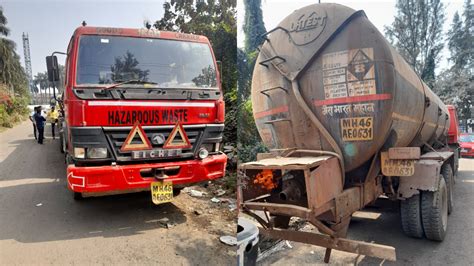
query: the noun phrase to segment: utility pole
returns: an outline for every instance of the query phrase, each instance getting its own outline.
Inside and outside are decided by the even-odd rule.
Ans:
[[[31,97],[35,94],[35,90],[33,90],[32,68],[31,65],[31,57],[30,52],[29,39],[28,34],[23,32],[22,38],[23,40],[23,46],[25,65],[25,69],[28,81],[29,91]],[[32,98],[33,103],[35,99]]]

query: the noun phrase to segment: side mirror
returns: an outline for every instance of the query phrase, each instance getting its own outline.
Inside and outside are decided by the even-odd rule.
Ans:
[[[51,82],[55,82],[60,80],[59,69],[57,58],[56,56],[47,56],[46,59],[47,68],[48,76],[48,80]]]

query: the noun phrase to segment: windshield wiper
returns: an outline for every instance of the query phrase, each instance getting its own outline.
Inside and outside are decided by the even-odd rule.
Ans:
[[[110,85],[106,87],[105,88],[105,89],[109,89],[114,88],[121,85],[128,84],[152,84],[156,85],[157,84],[156,82],[152,82],[143,80],[131,79],[132,80],[121,81],[117,83]]]

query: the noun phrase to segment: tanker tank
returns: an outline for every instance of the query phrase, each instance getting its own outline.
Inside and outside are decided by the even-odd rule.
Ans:
[[[358,169],[371,159],[379,151],[391,147],[420,147],[426,145],[434,146],[446,143],[446,137],[449,124],[448,109],[368,19],[363,11],[357,11],[338,4],[314,4],[295,11],[266,35],[266,40],[260,48],[252,79],[252,100],[254,116],[260,136],[270,149],[296,148],[300,149],[332,151],[342,155],[345,172]]]

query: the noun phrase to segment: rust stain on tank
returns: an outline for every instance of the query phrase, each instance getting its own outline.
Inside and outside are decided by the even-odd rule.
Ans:
[[[327,141],[321,136],[320,131],[301,110],[292,91],[292,82],[297,81],[303,98],[314,114],[329,132],[343,153],[346,172],[353,170],[364,164],[385,144],[390,147],[421,146],[425,142],[430,144],[446,137],[449,120],[447,108],[387,41],[383,36],[361,11],[356,11],[338,4],[316,4],[297,10],[284,19],[276,30],[270,33],[261,48],[253,74],[252,83],[252,100],[257,127],[264,142],[269,148],[295,148],[332,150]]]

